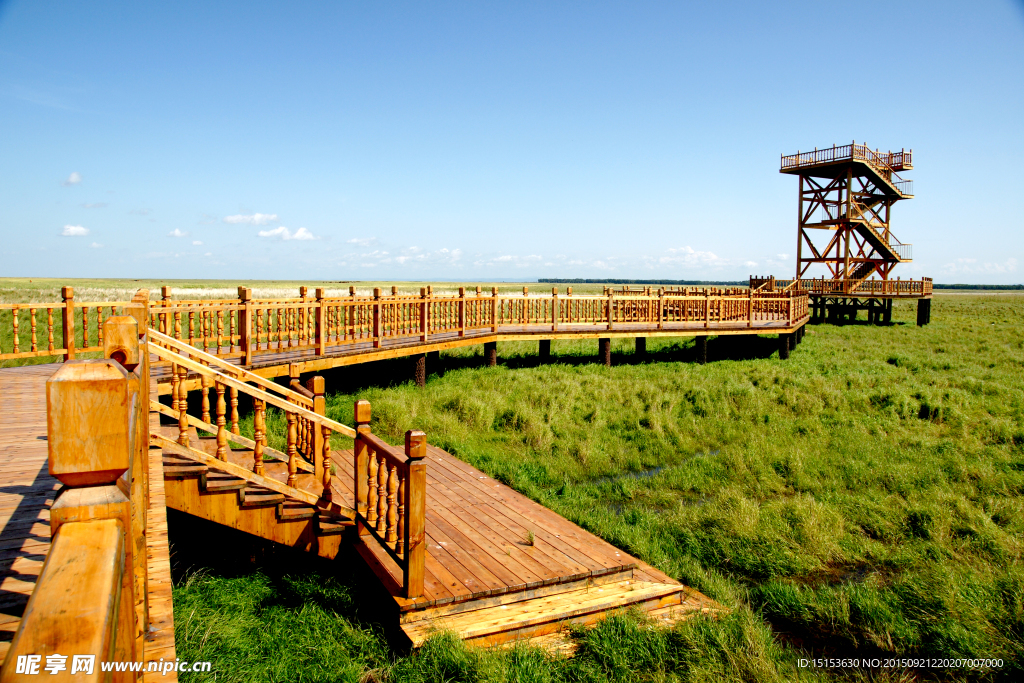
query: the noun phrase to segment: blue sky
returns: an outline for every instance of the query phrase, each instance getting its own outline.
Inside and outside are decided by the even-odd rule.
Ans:
[[[511,280],[544,277],[743,279],[748,275],[794,272],[797,179],[778,173],[779,154],[857,140],[883,149],[914,148],[916,197],[894,207],[893,231],[914,246],[914,261],[893,274],[947,282],[1018,283],[1024,263],[1024,2],[602,3],[71,3],[18,0],[0,3],[0,275],[74,277]]]

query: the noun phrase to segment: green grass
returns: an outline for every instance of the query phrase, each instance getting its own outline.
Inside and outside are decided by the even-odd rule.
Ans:
[[[382,636],[360,650],[373,627],[357,615],[322,606],[322,596],[295,603],[290,618],[315,607],[325,615],[309,617],[309,629],[337,617],[329,633],[348,634],[335,664],[383,680],[800,680],[870,678],[866,672],[814,672],[796,667],[798,657],[839,655],[1003,658],[1002,671],[915,672],[924,679],[1013,679],[1020,676],[1024,641],[1024,578],[1020,547],[1024,522],[1024,343],[1019,322],[1024,312],[1024,296],[936,296],[931,326],[814,326],[787,362],[771,354],[774,339],[734,346],[712,339],[712,363],[695,366],[690,342],[649,340],[650,362],[633,364],[628,342],[616,342],[613,369],[592,364],[593,342],[554,342],[554,364],[537,367],[534,344],[500,344],[501,366],[483,369],[476,348],[442,357],[443,374],[432,373],[425,390],[413,387],[399,362],[329,374],[329,415],[351,424],[352,400],[365,397],[373,404],[373,429],[397,444],[405,428],[421,428],[434,443],[732,609],[725,619],[695,619],[668,631],[648,626],[636,615],[622,615],[591,631],[577,631],[581,653],[573,660],[554,660],[532,650],[478,651],[441,636],[413,655],[389,651]],[[273,655],[241,644],[242,652],[262,652],[238,680],[347,680],[302,664],[284,678]],[[177,588],[175,600],[194,600],[199,590],[233,580],[206,577]],[[178,625],[182,652],[200,652],[191,625]],[[905,680],[906,671],[874,672],[872,680]],[[896,319],[913,321],[912,305],[900,304]]]
[[[787,362],[779,361],[771,337],[734,345],[713,338],[709,365],[694,365],[691,341],[650,339],[648,363],[633,363],[628,340],[613,343],[615,368],[598,367],[594,342],[554,342],[552,365],[537,366],[535,343],[500,344],[500,367],[485,369],[477,346],[444,356],[423,390],[412,386],[406,360],[336,370],[327,376],[330,416],[351,425],[354,398],[371,400],[374,430],[397,444],[406,428],[424,429],[430,441],[731,608],[729,617],[688,621],[669,631],[650,627],[636,615],[622,615],[593,630],[576,632],[581,653],[573,660],[553,660],[535,650],[479,651],[440,635],[414,655],[392,650],[372,615],[359,612],[360,582],[341,568],[326,577],[294,570],[290,576],[262,570],[243,576],[201,573],[174,588],[180,658],[213,660],[217,680],[451,680],[455,681],[722,680],[1014,680],[1020,678],[1024,651],[1024,571],[1020,562],[1024,519],[1024,336],[1021,332],[1024,295],[937,294],[931,326],[916,328],[912,304],[897,304],[895,327],[814,326]],[[1003,658],[1001,671],[817,672],[796,667],[799,657],[840,655]],[[267,419],[272,444],[284,435],[279,414]]]

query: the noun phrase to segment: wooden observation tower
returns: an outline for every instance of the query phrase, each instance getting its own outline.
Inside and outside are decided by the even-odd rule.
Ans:
[[[931,279],[913,280],[891,279],[894,266],[912,261],[912,245],[899,241],[891,230],[891,211],[896,202],[914,197],[913,181],[900,177],[899,173],[913,168],[911,151],[882,152],[854,143],[781,156],[780,172],[799,177],[796,267],[795,278],[792,282],[752,276],[750,288],[770,291],[776,288],[806,290],[811,297],[812,319],[855,319],[858,310],[867,310],[870,322],[890,322],[893,298],[918,298],[918,324],[926,324],[930,318]],[[819,277],[807,272],[815,264],[823,265],[827,273]]]
[[[896,173],[912,169],[912,151],[880,152],[855,143],[782,157],[780,172],[799,176],[799,200],[796,279],[802,279],[813,264],[823,264],[833,279],[843,280],[855,286],[873,275],[887,281],[896,264],[912,261],[912,246],[899,241],[890,230],[891,209],[898,201],[913,197],[913,181],[903,179]],[[822,230],[832,233],[826,245],[819,247],[812,238],[812,232]]]

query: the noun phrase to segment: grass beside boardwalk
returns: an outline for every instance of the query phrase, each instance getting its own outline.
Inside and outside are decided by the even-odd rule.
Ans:
[[[1024,571],[1020,562],[1024,517],[1024,339],[1020,325],[1024,296],[936,296],[931,326],[813,326],[790,360],[779,362],[770,337],[748,345],[712,340],[712,363],[695,366],[690,342],[650,340],[648,363],[634,363],[627,342],[616,342],[613,369],[592,364],[593,342],[553,343],[554,363],[538,367],[533,344],[500,344],[501,366],[482,369],[478,349],[441,357],[443,374],[433,373],[422,391],[409,384],[401,361],[329,373],[329,415],[350,424],[354,397],[372,401],[375,430],[397,443],[406,427],[423,428],[432,442],[733,609],[723,620],[697,619],[667,631],[647,627],[635,616],[625,615],[578,635],[581,653],[574,660],[556,661],[528,648],[486,653],[440,636],[414,655],[391,651],[367,615],[330,596],[359,594],[358,583],[341,571],[330,579],[203,576],[177,586],[175,596],[181,656],[205,657],[212,641],[237,642],[217,680],[652,680],[1016,680],[1021,674],[1024,649]],[[1002,658],[1000,671],[947,670],[814,672],[796,667],[800,656]],[[900,304],[896,319],[913,321],[912,305]],[[319,647],[327,648],[332,669],[320,669]]]

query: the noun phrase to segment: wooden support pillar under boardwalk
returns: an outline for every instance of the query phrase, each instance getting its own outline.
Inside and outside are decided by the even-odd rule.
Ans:
[[[696,361],[701,364],[707,364],[708,336],[695,336]]]
[[[779,344],[779,357],[782,361],[788,359],[790,355],[791,341],[791,335],[787,334],[778,334]]]
[[[497,342],[486,342],[484,345],[484,349],[485,363],[487,367],[495,367],[497,364]]]
[[[413,358],[414,379],[417,387],[424,387],[426,382],[426,366],[427,354],[416,354]]]
[[[546,363],[550,361],[551,351],[551,340],[545,339],[539,341],[539,359],[541,363]]]
[[[599,338],[599,362],[600,362],[607,367],[611,367],[611,357],[610,338]]]
[[[639,358],[645,358],[647,354],[647,337],[635,337],[635,355]]]
[[[927,325],[930,321],[930,317],[931,299],[919,299],[917,305],[917,325],[922,326]]]

